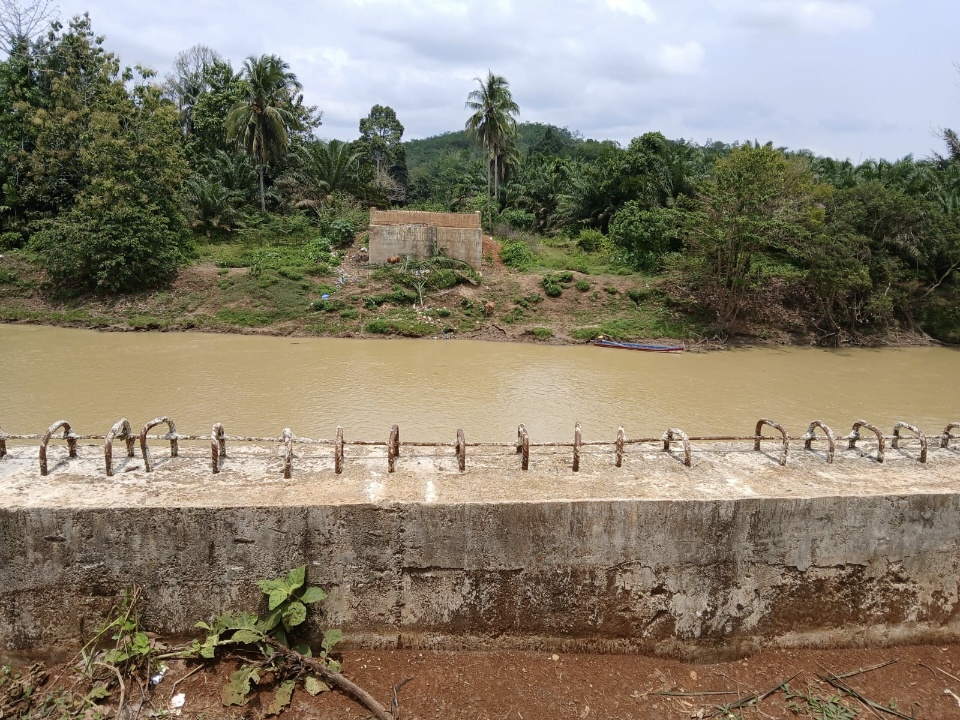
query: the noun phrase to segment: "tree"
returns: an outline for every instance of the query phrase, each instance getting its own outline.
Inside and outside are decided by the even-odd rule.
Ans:
[[[464,124],[468,134],[475,136],[476,140],[487,156],[487,168],[488,222],[492,223],[491,196],[491,173],[496,184],[494,195],[499,196],[499,160],[507,152],[511,139],[515,135],[517,126],[515,117],[519,112],[519,107],[512,97],[507,79],[488,71],[487,79],[475,78],[480,87],[470,92],[465,106],[474,112]]]
[[[225,63],[220,55],[205,45],[197,44],[186,50],[180,52],[175,59],[172,72],[166,76],[164,84],[164,93],[173,100],[179,110],[184,135],[189,137],[193,132],[193,116],[194,108],[202,95],[212,89],[211,71],[216,65]]]
[[[361,136],[356,143],[360,153],[373,165],[371,185],[375,196],[374,200],[396,203],[405,201],[408,181],[405,150],[401,142],[404,128],[397,118],[394,110],[388,106],[374,105],[368,116],[360,120],[359,127]]]
[[[263,55],[259,57],[247,57],[243,66],[244,93],[246,97],[230,111],[226,123],[228,139],[235,141],[241,146],[257,166],[259,175],[261,212],[266,212],[266,200],[264,174],[266,166],[285,154],[287,149],[291,130],[300,129],[302,125],[293,108],[302,102],[300,95],[302,86],[290,70],[288,64],[275,55]]]
[[[23,5],[17,0],[0,0],[0,49],[10,55],[21,51],[41,33],[44,28],[56,19],[59,13],[58,8],[48,0],[36,0],[30,4]]]
[[[366,118],[361,119],[359,123],[360,137],[359,144],[366,152],[374,164],[377,172],[385,169],[385,165],[392,164],[394,151],[400,144],[404,131],[404,127],[399,121],[394,110],[388,106],[374,105]]]
[[[308,209],[318,213],[330,204],[335,193],[342,192],[353,193],[357,192],[357,172],[359,153],[353,150],[350,145],[337,140],[332,140],[327,143],[315,141],[296,146],[291,153],[291,167],[279,182],[290,191],[291,203],[296,209]]]
[[[776,278],[799,274],[803,259],[803,246],[823,232],[825,209],[822,201],[830,186],[817,185],[806,160],[790,157],[768,145],[761,147],[748,144],[717,160],[712,178],[705,182],[692,212],[688,214],[685,233],[692,260],[690,279],[706,305],[712,310],[721,332],[733,332],[746,309],[759,300],[754,292]]]
[[[45,103],[25,109],[30,126],[36,130],[31,149],[23,155],[27,180],[23,196],[31,201],[39,229],[30,240],[50,277],[59,285],[105,293],[131,291],[163,284],[172,279],[188,250],[179,192],[187,175],[187,165],[181,153],[176,109],[161,97],[159,87],[152,82],[152,71],[121,69],[115,57],[102,49],[99,38],[93,34],[88,16],[75,18],[64,35],[53,29],[42,61],[58,72],[43,72],[49,83]]]

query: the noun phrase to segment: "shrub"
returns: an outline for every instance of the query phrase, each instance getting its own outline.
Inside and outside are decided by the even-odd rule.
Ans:
[[[589,282],[585,280],[581,279],[576,282],[575,286],[577,290],[581,292],[588,292],[591,286]]]
[[[576,243],[578,248],[584,252],[591,253],[599,252],[607,247],[609,243],[605,235],[597,229],[585,229],[580,232]]]
[[[519,230],[528,231],[532,229],[536,220],[535,216],[528,212],[518,208],[506,208],[500,215],[500,219],[514,229]]]
[[[536,259],[534,254],[525,240],[517,240],[504,243],[501,247],[500,254],[501,261],[506,265],[514,269],[523,271],[531,268],[534,264]]]
[[[431,289],[438,290],[451,288],[458,284],[459,278],[457,274],[454,270],[446,268],[439,268],[430,272],[427,281],[427,286]]]
[[[548,297],[555,298],[561,296],[563,289],[561,285],[549,282],[548,283],[545,278],[543,285],[545,293]]]
[[[325,223],[320,227],[323,234],[330,242],[332,246],[339,248],[349,247],[353,244],[354,238],[357,232],[357,228],[352,221],[346,218],[337,218]]]
[[[553,332],[551,329],[543,327],[534,327],[528,333],[540,339],[547,339],[553,337]]]

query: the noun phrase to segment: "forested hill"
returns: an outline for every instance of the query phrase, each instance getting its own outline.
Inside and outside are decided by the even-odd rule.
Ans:
[[[348,247],[361,246],[370,206],[481,213],[485,230],[503,243],[500,259],[517,271],[541,275],[546,295],[558,289],[549,272],[633,276],[638,314],[651,299],[714,337],[790,335],[824,344],[869,342],[905,331],[960,344],[960,137],[947,129],[942,156],[852,162],[754,142],[700,144],[641,129],[629,143],[584,138],[568,128],[517,121],[523,115],[506,78],[491,72],[466,89],[465,130],[404,143],[404,125],[393,108],[377,104],[358,122],[355,140],[321,140],[322,110],[304,103],[304,88],[286,61],[272,54],[247,57],[239,68],[202,44],[177,54],[171,74],[161,80],[146,68],[123,68],[85,15],[22,35],[0,37],[11,50],[0,66],[0,254],[16,253],[18,266],[32,265],[41,295],[108,296],[168,288],[196,257],[224,257],[224,246],[237,246],[230,261],[266,275],[259,290],[285,279],[298,284],[297,298],[337,291],[326,279]],[[8,259],[0,269],[0,284],[15,289],[19,281]],[[523,311],[538,304],[532,297],[521,297]],[[420,308],[431,298],[416,294]]]

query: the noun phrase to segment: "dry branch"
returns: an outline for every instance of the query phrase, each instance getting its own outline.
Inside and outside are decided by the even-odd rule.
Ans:
[[[379,720],[397,720],[399,713],[395,715],[389,711],[382,705],[368,692],[339,673],[332,671],[324,664],[286,647],[277,641],[265,635],[263,641],[282,655],[316,672],[335,686],[346,692],[362,703]],[[395,689],[396,693],[403,683]]]

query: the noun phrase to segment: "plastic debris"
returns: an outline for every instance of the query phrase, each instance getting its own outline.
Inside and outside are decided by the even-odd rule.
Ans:
[[[150,677],[150,685],[158,685],[163,679],[166,672],[168,668],[166,664],[162,664],[160,668],[158,673]]]

